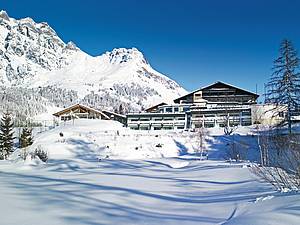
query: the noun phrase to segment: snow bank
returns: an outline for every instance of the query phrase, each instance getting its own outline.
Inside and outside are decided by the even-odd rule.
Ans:
[[[279,194],[276,196],[270,195],[263,197],[258,198],[252,203],[247,204],[247,206],[237,211],[236,215],[233,215],[233,217],[223,224],[229,225],[230,224],[236,224],[251,225],[255,224],[268,225],[280,225],[287,224],[294,225],[299,224],[300,214],[300,196],[298,192],[298,194],[294,193],[295,194]]]
[[[116,159],[129,160],[138,159],[179,157],[194,158],[199,159],[199,138],[196,132],[174,131],[144,131],[132,130],[115,121],[97,120],[79,119],[81,120],[69,121],[51,130],[44,131],[34,136],[34,144],[27,150],[31,152],[40,147],[49,154],[49,160],[98,161],[104,159]],[[209,134],[204,144],[205,151],[205,158],[208,153],[208,158],[212,159],[223,160],[228,158],[228,153],[233,136],[224,136],[221,129],[208,129]],[[245,149],[245,157],[250,160],[254,161],[259,158],[259,154],[256,139],[251,135],[246,135],[252,130],[249,128],[240,128],[234,136],[235,145]],[[16,160],[20,154],[20,149],[14,153],[12,158]],[[180,165],[170,165],[170,167],[177,168],[185,167],[187,165]]]
[[[106,159],[125,159],[129,160],[136,159],[174,157],[189,153],[195,153],[195,141],[193,142],[193,138],[171,131],[167,132],[139,131],[130,130],[118,122],[114,121],[96,120],[87,120],[83,119],[81,120],[70,121],[55,128],[38,134],[34,138],[34,144],[28,148],[28,152],[33,152],[36,148],[41,148],[49,154],[49,160],[77,160],[92,161]],[[13,154],[12,159],[16,160],[22,150],[18,150]],[[178,168],[186,166],[177,164],[170,167]]]

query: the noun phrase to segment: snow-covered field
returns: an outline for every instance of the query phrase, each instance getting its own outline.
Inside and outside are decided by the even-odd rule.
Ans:
[[[116,122],[108,121],[75,121],[75,125],[69,124],[35,135],[35,144],[28,150],[31,151],[40,146],[49,153],[49,161],[45,164],[38,161],[29,159],[24,162],[18,156],[19,152],[15,152],[10,161],[0,162],[0,224],[9,225],[20,224],[24,225],[97,224],[256,224],[299,224],[300,214],[300,195],[295,193],[279,193],[270,185],[264,182],[250,172],[249,167],[250,163],[229,163],[222,160],[228,141],[222,136],[211,136],[208,140],[206,147],[209,151],[207,160],[202,160],[195,154],[197,141],[191,133],[161,132],[146,132],[128,130]],[[235,137],[240,144],[247,145],[249,155],[255,155],[255,140],[251,136]],[[241,130],[240,133],[249,133],[249,130]],[[218,131],[214,130],[210,132],[217,135]],[[58,134],[63,132],[63,138]]]

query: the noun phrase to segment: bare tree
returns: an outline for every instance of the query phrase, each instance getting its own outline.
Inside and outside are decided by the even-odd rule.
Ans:
[[[203,127],[202,126],[196,129],[197,146],[198,153],[200,153],[201,160],[204,156],[208,157],[207,148],[206,150],[205,143],[206,139],[208,135],[208,131]]]
[[[257,135],[257,140],[260,153],[260,157],[261,165],[264,166],[268,166],[269,159],[269,155],[270,135],[270,128],[260,125],[261,126],[257,125],[256,127]]]
[[[224,125],[224,133],[225,135],[229,135],[233,134],[233,133],[237,128],[237,126],[232,125],[231,127],[230,124],[230,115],[229,113],[225,113],[227,114],[223,117]]]
[[[257,174],[273,185],[278,189],[288,188],[289,189],[300,189],[300,136],[295,134],[293,135],[289,135],[281,134],[279,130],[273,129],[269,129],[261,132],[259,136],[259,145],[261,152],[261,157],[262,157],[260,166],[255,166],[253,170]]]

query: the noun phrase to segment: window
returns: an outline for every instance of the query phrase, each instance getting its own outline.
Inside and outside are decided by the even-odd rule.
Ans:
[[[214,127],[214,123],[209,123],[205,122],[204,125],[205,128],[210,128]]]
[[[229,126],[231,127],[238,126],[239,125],[239,121],[229,121]]]
[[[282,118],[284,118],[284,112],[279,112],[278,116]]]
[[[202,127],[202,123],[196,123],[195,126],[195,128],[201,128]]]
[[[174,107],[174,112],[178,112],[179,110],[179,108],[178,107]]]
[[[71,120],[71,116],[61,116],[61,120],[64,121],[66,121]]]
[[[251,116],[251,111],[243,111],[242,114],[242,116]]]
[[[172,108],[171,107],[167,107],[166,109],[165,107],[165,111],[169,113],[173,112],[172,111]]]
[[[141,125],[140,130],[149,130],[149,126],[142,126]]]
[[[223,127],[221,128],[225,127],[225,124],[224,123],[219,123],[219,127]]]
[[[150,118],[141,118],[140,121],[150,121]]]
[[[242,126],[250,126],[251,125],[251,121],[249,120],[245,120],[243,119],[241,123]]]
[[[185,112],[189,111],[189,107],[183,107],[183,112]]]

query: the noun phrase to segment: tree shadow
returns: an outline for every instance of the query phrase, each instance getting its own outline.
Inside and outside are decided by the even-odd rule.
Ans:
[[[1,179],[27,201],[34,201],[32,210],[38,214],[41,210],[47,210],[51,208],[63,209],[64,213],[54,215],[62,222],[68,224],[138,224],[142,223],[151,224],[166,223],[173,224],[183,222],[196,224],[207,223],[216,224],[225,220],[231,213],[233,206],[238,202],[249,202],[266,193],[274,193],[268,185],[258,188],[255,180],[249,179],[221,181],[216,177],[212,180],[201,178],[206,176],[207,170],[193,165],[180,171],[169,168],[162,164],[152,161],[137,161],[119,162],[124,165],[120,167],[117,161],[109,160],[100,163],[99,168],[92,168],[91,171],[85,170],[90,174],[67,174],[59,172],[53,172],[39,171],[32,174],[26,173],[0,172]],[[228,206],[219,216],[202,214],[199,206],[214,208],[216,204],[226,205]],[[190,174],[190,169],[199,170],[199,176],[194,179],[182,178]],[[161,188],[147,184],[163,184]],[[131,181],[142,183],[138,185],[131,184]],[[164,168],[162,173],[160,168]]]
[[[173,140],[178,148],[179,150],[179,156],[186,155],[188,153],[188,149],[185,145],[180,142],[175,140],[174,138]]]
[[[243,158],[244,160],[248,160],[252,162],[259,162],[260,158],[259,149],[256,136],[248,135],[244,135],[235,134],[231,135],[227,135],[211,136],[211,138],[207,140],[206,140],[208,148],[208,158],[211,160],[225,160],[230,158],[230,149],[233,144],[234,144],[236,148],[240,150],[239,152],[243,154]]]

